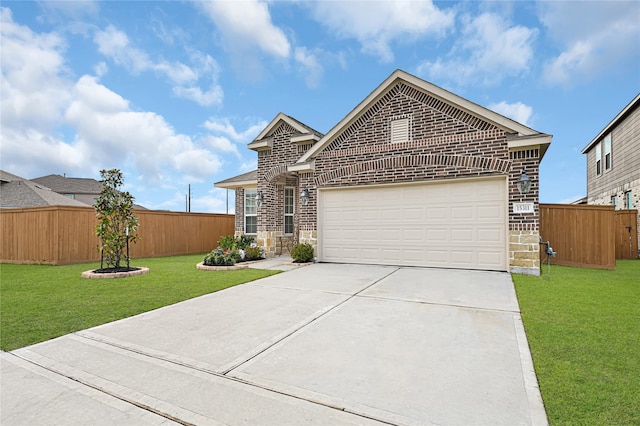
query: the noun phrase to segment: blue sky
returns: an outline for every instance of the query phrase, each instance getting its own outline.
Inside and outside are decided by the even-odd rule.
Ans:
[[[29,179],[53,173],[99,179],[99,169],[118,168],[124,171],[126,186],[139,203],[149,208],[184,211],[188,184],[192,186],[192,212],[226,212],[226,190],[214,189],[212,183],[256,168],[257,154],[245,146],[281,111],[324,133],[328,131],[398,67],[555,138],[541,165],[541,202],[568,202],[586,195],[585,158],[580,151],[640,90],[640,2],[606,1],[518,2],[254,1],[101,1],[4,1],[0,4],[1,62],[0,168]]]

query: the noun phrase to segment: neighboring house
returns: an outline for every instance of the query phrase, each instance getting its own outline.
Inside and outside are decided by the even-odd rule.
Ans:
[[[258,152],[258,170],[216,183],[215,187],[233,189],[236,193],[236,234],[253,234],[270,257],[275,254],[279,239],[288,238],[313,245],[319,261],[495,270],[539,275],[539,164],[552,138],[398,69],[325,135],[280,112],[247,147]],[[521,195],[517,184],[524,171],[530,179],[531,191]]]
[[[625,209],[640,209],[640,93],[626,107],[621,110],[607,126],[583,149],[582,153],[587,155],[587,203],[599,205],[614,205],[616,210]],[[638,218],[638,227],[640,230],[640,212]]]
[[[86,204],[80,202],[66,197],[55,192],[43,185],[20,177],[4,171],[0,170],[0,208],[20,208],[44,206],[58,205],[75,206],[81,206],[86,207]]]
[[[72,199],[82,202],[84,205],[93,206],[96,200],[101,194],[103,187],[101,182],[91,178],[72,178],[54,174],[32,179],[32,181],[41,184],[66,197]],[[146,210],[146,208],[138,204],[134,204],[133,208],[137,210]]]
[[[31,180],[52,189],[54,191],[71,199],[74,199],[88,205],[93,205],[96,199],[101,193],[103,188],[102,183],[94,179],[88,178],[71,178],[54,174],[40,177]]]

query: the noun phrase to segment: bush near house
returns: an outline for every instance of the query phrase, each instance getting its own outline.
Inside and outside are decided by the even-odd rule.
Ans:
[[[220,237],[218,241],[219,246],[204,257],[203,265],[212,266],[231,266],[239,262],[263,259],[264,257],[262,249],[256,246],[254,237],[243,235],[236,238],[233,234]]]
[[[294,262],[299,263],[304,263],[309,262],[313,260],[314,254],[313,248],[310,244],[300,243],[294,245],[291,250],[290,254]]]

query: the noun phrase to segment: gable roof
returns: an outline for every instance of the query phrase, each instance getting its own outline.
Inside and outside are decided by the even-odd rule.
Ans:
[[[581,152],[583,155],[590,151],[603,136],[608,133],[630,114],[633,111],[640,106],[640,93],[638,93],[633,100],[614,117],[605,127],[605,128],[598,133],[595,138],[590,141],[587,145]]]
[[[100,194],[103,188],[102,183],[94,179],[88,178],[71,178],[54,174],[31,179],[31,181],[41,184],[56,192],[64,194]]]
[[[351,124],[355,121],[400,81],[432,96],[444,102],[491,123],[496,126],[514,135],[509,141],[509,147],[518,147],[536,145],[541,145],[541,158],[551,141],[551,136],[539,132],[450,92],[401,70],[396,70],[335,126],[317,143],[298,159],[297,165],[309,163]]]
[[[0,170],[0,208],[19,208],[58,205],[77,206],[81,206],[86,207],[87,205],[76,200],[68,198],[58,193],[43,185]]]
[[[233,189],[240,187],[253,186],[257,185],[257,169],[234,177],[229,178],[225,180],[214,183],[214,187],[218,188]]]
[[[322,133],[299,121],[281,112],[276,115],[276,116],[248,146],[249,149],[258,150],[269,148],[271,148],[271,141],[265,139],[283,122],[289,125],[302,135],[305,135],[314,140],[319,140],[323,135]]]

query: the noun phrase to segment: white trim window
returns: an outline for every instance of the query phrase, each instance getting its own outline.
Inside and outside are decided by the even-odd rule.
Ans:
[[[257,233],[257,208],[256,203],[257,189],[246,189],[244,196],[244,232],[249,235]]]
[[[614,207],[614,210],[618,210],[619,209],[618,204],[618,196],[616,195],[611,197],[611,203]]]
[[[601,143],[598,143],[595,148],[596,171],[596,173],[597,177],[598,176],[602,174],[602,158]]]
[[[611,142],[611,134],[608,134],[604,139],[604,170],[606,171],[611,170],[612,166]]]
[[[632,191],[630,190],[626,192],[625,193],[625,205],[626,209],[633,209],[633,200]]]
[[[294,231],[294,222],[295,200],[295,188],[291,187],[284,187],[284,235],[293,235]]]

